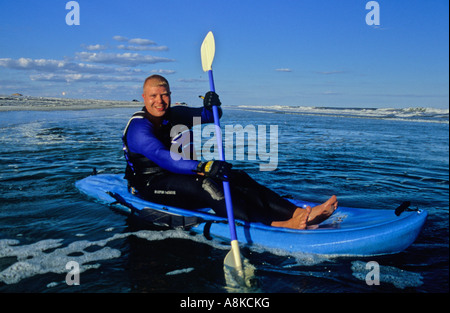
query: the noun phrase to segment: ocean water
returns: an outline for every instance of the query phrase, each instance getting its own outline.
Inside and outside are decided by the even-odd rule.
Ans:
[[[278,148],[276,171],[259,171],[262,160],[232,160],[233,166],[247,171],[252,177],[283,195],[318,202],[324,201],[333,194],[337,195],[341,205],[350,207],[394,209],[405,200],[411,201],[412,207],[427,210],[429,217],[424,229],[414,244],[403,252],[395,255],[361,258],[320,256],[302,253],[290,254],[281,251],[242,246],[242,254],[255,268],[256,286],[245,290],[231,290],[227,287],[223,272],[223,260],[230,248],[226,243],[214,241],[179,230],[164,230],[143,225],[112,208],[96,202],[77,191],[74,185],[76,181],[91,174],[94,168],[100,173],[123,173],[125,163],[121,148],[121,134],[130,115],[141,107],[138,103],[116,103],[110,107],[106,102],[48,99],[0,97],[0,181],[0,292],[29,293],[115,292],[184,293],[225,293],[229,291],[275,293],[448,293],[449,259],[449,134],[448,111],[419,108],[397,109],[351,109],[296,107],[225,107],[221,125],[278,125]],[[380,285],[368,285],[366,263],[376,261],[380,267]],[[75,261],[80,267],[78,284],[72,284],[74,277],[70,261]]]

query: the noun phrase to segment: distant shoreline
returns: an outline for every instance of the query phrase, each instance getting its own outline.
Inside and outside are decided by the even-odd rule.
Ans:
[[[40,97],[17,95],[0,95],[0,112],[15,111],[56,111],[79,110],[83,110],[98,109],[135,107],[139,108],[143,106],[143,103],[136,100],[131,101],[121,100],[110,100],[88,99],[55,98],[53,97]]]
[[[121,108],[141,108],[144,104],[137,102],[127,105],[128,104],[107,105],[109,106],[103,105],[93,105],[89,106],[83,105],[58,106],[0,106],[0,112],[17,111],[57,111],[80,110],[102,109]]]

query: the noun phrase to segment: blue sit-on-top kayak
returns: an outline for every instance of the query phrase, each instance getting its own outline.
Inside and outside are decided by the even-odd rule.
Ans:
[[[288,252],[301,252],[325,255],[344,256],[368,256],[398,253],[410,246],[417,238],[427,218],[427,212],[422,210],[411,211],[404,202],[400,207],[395,210],[366,209],[339,207],[330,218],[323,222],[313,229],[297,230],[269,226],[258,223],[252,223],[236,220],[236,229],[239,242],[249,245],[257,245],[268,248],[284,250]],[[230,236],[226,218],[218,217],[207,208],[196,211],[187,210],[153,203],[142,199],[129,192],[126,181],[121,174],[101,174],[89,176],[75,183],[76,187],[82,192],[105,204],[116,204],[125,211],[154,224],[175,228],[182,227],[198,233],[202,233],[208,238],[216,238],[230,241]],[[300,207],[307,205],[314,207],[315,203],[296,200],[291,200]]]

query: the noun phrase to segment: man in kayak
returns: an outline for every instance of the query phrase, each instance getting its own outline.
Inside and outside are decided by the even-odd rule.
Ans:
[[[175,125],[185,125],[187,130],[193,127],[193,117],[201,118],[201,123],[214,123],[212,106],[217,105],[221,116],[220,101],[218,95],[212,91],[205,94],[203,107],[195,108],[184,106],[171,107],[171,94],[168,81],[160,75],[152,75],[145,80],[142,95],[145,105],[141,112],[135,113],[126,126],[123,136],[125,157],[127,161],[126,178],[132,191],[148,201],[193,210],[203,208],[212,208],[218,216],[227,217],[222,185],[223,180],[229,180],[235,218],[246,221],[263,223],[267,225],[297,229],[304,229],[310,225],[318,224],[329,217],[337,207],[337,199],[334,195],[326,202],[313,208],[299,208],[273,191],[259,184],[243,171],[231,170],[231,164],[223,161],[200,162],[194,159],[174,158],[170,147],[175,139],[171,131]]]

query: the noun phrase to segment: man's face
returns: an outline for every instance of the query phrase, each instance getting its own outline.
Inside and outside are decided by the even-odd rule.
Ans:
[[[164,86],[146,86],[142,95],[147,111],[153,116],[158,117],[162,117],[166,112],[170,106],[171,101],[170,94],[170,90]]]

